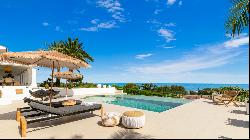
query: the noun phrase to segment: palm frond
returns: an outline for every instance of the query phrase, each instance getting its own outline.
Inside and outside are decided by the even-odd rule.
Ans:
[[[233,6],[230,9],[230,14],[228,18],[228,19],[225,24],[226,32],[231,34],[234,37],[237,32],[238,36],[245,28],[249,26],[249,0],[232,0],[232,2]]]
[[[88,63],[91,62],[95,61],[94,60],[84,49],[83,51],[83,44],[81,41],[80,43],[78,38],[74,39],[69,38],[65,41],[63,41],[55,42],[55,41],[50,44],[48,49],[51,50],[55,50],[62,53],[66,54],[75,58],[79,59]]]

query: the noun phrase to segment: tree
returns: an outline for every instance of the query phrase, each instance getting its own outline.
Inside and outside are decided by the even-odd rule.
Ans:
[[[62,54],[65,48],[63,42],[64,41],[54,42],[56,41],[52,42],[49,46],[49,49],[47,50],[55,50],[59,52],[62,52]],[[58,87],[60,86],[60,79],[58,78],[56,78],[56,82],[53,84]],[[56,68],[57,70],[57,72],[60,72],[60,67]]]
[[[228,19],[225,24],[226,32],[231,34],[232,37],[234,37],[237,32],[238,36],[245,28],[249,26],[249,0],[232,0],[233,5],[230,9],[230,14],[228,18]]]
[[[136,84],[132,83],[127,83],[127,84],[123,86],[123,87],[124,92],[128,92],[126,91],[132,89],[139,90],[139,88]]]
[[[49,50],[54,50],[70,56],[81,60],[87,63],[92,62],[95,60],[82,48],[84,47],[82,42],[79,42],[78,38],[74,39],[68,38],[69,39],[65,41],[61,41],[55,42],[55,41],[49,45],[48,51]],[[55,84],[57,86],[61,85],[60,84],[60,79],[57,78]],[[60,68],[57,68],[57,71],[60,72]]]
[[[155,86],[157,85],[155,85],[151,83],[144,83],[146,84],[142,84],[141,88],[143,89],[141,90],[152,90],[157,87]]]
[[[69,39],[65,41],[54,42],[50,45],[49,46],[49,50],[55,50],[62,53],[73,57],[79,59],[88,63],[91,62],[95,61],[94,60],[86,51],[85,52],[83,47],[84,47],[82,42],[81,41],[80,43],[78,38],[72,40],[71,38],[67,38]]]

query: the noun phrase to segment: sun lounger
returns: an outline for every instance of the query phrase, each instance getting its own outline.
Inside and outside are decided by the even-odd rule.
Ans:
[[[40,102],[39,101],[26,98],[23,100],[29,104],[29,107],[22,108],[18,108],[17,110],[16,117],[17,121],[20,122],[21,134],[22,137],[26,137],[26,133],[27,125],[28,124],[39,122],[44,122],[50,120],[61,118],[65,116],[70,116],[88,112],[94,113],[92,112],[96,110],[101,110],[102,113],[102,105],[100,104],[95,104],[86,106],[84,105],[64,106],[58,107],[49,106],[49,104]],[[25,115],[21,115],[25,112],[28,113],[34,112],[31,114]],[[37,119],[35,119],[29,120],[27,119],[32,118],[35,117],[41,117]]]
[[[237,96],[241,93],[238,91],[231,90],[233,91],[225,91],[221,94],[215,95],[213,97],[213,101],[217,104],[223,103],[226,107],[231,103],[235,103],[233,104],[238,107],[237,102],[236,104],[237,100],[236,102]]]

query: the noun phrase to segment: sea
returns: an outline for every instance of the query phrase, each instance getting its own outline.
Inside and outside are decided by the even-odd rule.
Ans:
[[[238,87],[242,88],[246,90],[249,90],[249,84],[219,84],[203,83],[151,83],[157,86],[167,86],[176,85],[185,87],[186,90],[190,90],[195,91],[200,90],[206,88],[213,88],[230,87]],[[127,84],[128,83],[98,83],[96,84],[108,85],[112,85],[114,84],[118,86],[123,86]],[[136,84],[140,86],[141,85],[145,83],[134,83]]]

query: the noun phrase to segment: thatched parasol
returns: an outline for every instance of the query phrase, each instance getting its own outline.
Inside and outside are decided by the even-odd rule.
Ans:
[[[78,74],[68,71],[64,72],[58,72],[54,73],[54,77],[57,78],[66,79],[70,79],[75,80],[73,79],[78,79],[82,78],[82,75],[80,74]]]
[[[79,79],[83,77],[81,74],[77,74],[69,71],[65,72],[58,72],[54,73],[53,77],[57,78],[66,79],[66,99],[67,97],[67,92],[68,94],[67,88],[68,90],[67,85],[67,79],[72,80],[74,80]]]
[[[83,61],[72,57],[61,53],[56,51],[37,51],[33,52],[10,52],[4,53],[0,55],[0,58],[4,61],[22,64],[27,65],[32,65],[46,67],[52,68],[55,67],[57,68],[62,67],[66,67],[70,69],[78,69],[82,67],[90,67],[88,66],[90,65]]]
[[[83,61],[72,57],[61,53],[56,51],[37,51],[33,52],[10,52],[4,53],[0,55],[1,61],[4,61],[16,63],[27,65],[40,66],[45,67],[52,68],[52,80],[51,89],[52,91],[53,83],[54,68],[59,68],[66,67],[70,69],[78,69],[82,67],[86,67],[84,68],[91,67],[87,63]],[[51,98],[52,93],[50,96],[50,105],[52,96]]]

